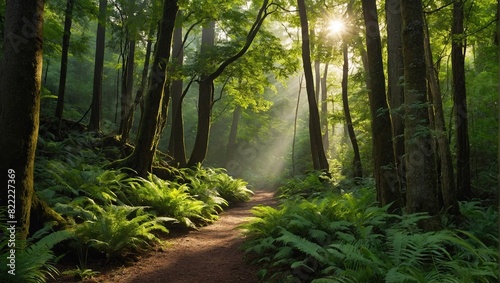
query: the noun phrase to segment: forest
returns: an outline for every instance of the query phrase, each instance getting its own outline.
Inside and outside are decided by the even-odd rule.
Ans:
[[[100,268],[112,269],[160,247],[169,250],[164,240],[174,231],[195,231],[213,224],[237,207],[251,200],[257,190],[273,191],[275,206],[258,205],[249,210],[253,216],[237,227],[245,242],[240,247],[248,265],[257,268],[254,282],[499,282],[499,203],[500,1],[488,0],[145,0],[9,0],[0,2],[0,282],[65,282],[66,278],[84,282],[99,282]]]

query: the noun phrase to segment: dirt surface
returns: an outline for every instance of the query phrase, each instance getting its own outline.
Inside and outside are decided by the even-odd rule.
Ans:
[[[140,258],[132,265],[104,272],[98,276],[93,278],[91,282],[150,283],[233,283],[238,282],[251,283],[258,282],[256,274],[259,267],[251,265],[245,261],[243,252],[239,249],[244,239],[241,231],[235,227],[245,222],[246,218],[251,216],[250,209],[258,205],[276,205],[272,192],[262,191],[257,191],[249,202],[237,205],[223,212],[219,220],[213,224],[185,234],[175,236],[167,241],[168,247],[150,253],[146,256]]]

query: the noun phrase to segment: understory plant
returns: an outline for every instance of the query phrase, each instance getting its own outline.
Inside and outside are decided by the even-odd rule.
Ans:
[[[151,245],[151,243],[161,243],[160,239],[152,232],[155,231],[161,231],[167,233],[168,231],[161,222],[162,218],[158,218],[151,214],[145,213],[142,207],[118,206],[111,205],[104,208],[97,207],[96,216],[94,220],[88,220],[76,227],[75,234],[77,238],[77,244],[90,247],[100,252],[104,253],[107,259],[120,257],[129,253],[143,250]]]
[[[423,214],[399,215],[388,213],[386,207],[378,207],[374,199],[375,193],[372,188],[366,187],[350,193],[340,192],[323,193],[319,196],[307,199],[297,198],[283,202],[278,208],[266,207],[257,207],[253,209],[254,218],[242,226],[248,239],[243,247],[255,263],[262,267],[260,275],[265,282],[373,282],[497,282],[498,261],[496,249],[497,237],[493,246],[487,246],[472,231],[449,229],[431,232],[425,232],[419,229],[417,223],[429,217]]]
[[[17,239],[15,242],[15,247],[9,244],[10,237],[2,237],[0,244],[0,274],[2,274],[2,282],[8,283],[12,282],[41,283],[47,282],[48,278],[55,278],[59,273],[58,269],[54,266],[58,258],[51,249],[57,244],[73,237],[73,232],[70,230],[66,230],[51,232],[49,224],[47,226],[32,236],[27,240],[21,240]],[[0,219],[0,228],[3,232],[7,231],[7,228],[5,219]],[[11,267],[9,256],[11,256],[11,250],[15,250],[15,263]],[[0,215],[5,215],[1,210]]]

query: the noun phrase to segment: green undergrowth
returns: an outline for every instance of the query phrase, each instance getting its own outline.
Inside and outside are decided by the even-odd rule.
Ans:
[[[105,156],[117,156],[114,147],[103,148],[98,139],[89,134],[79,134],[71,133],[62,141],[57,140],[55,136],[49,133],[40,137],[35,165],[35,190],[38,197],[68,222],[65,230],[54,232],[45,237],[55,240],[49,245],[38,245],[48,240],[35,238],[29,240],[17,255],[17,266],[19,271],[26,275],[23,282],[46,282],[46,278],[59,274],[54,265],[58,258],[65,255],[76,259],[76,269],[65,272],[81,279],[93,276],[96,272],[88,268],[88,262],[104,258],[106,262],[123,260],[154,245],[162,245],[161,236],[169,232],[169,229],[196,229],[201,226],[209,224],[217,220],[221,211],[230,205],[249,200],[252,193],[247,187],[245,181],[233,178],[223,169],[200,167],[181,169],[170,168],[171,180],[163,180],[152,174],[145,178],[130,175],[130,169],[122,170],[107,170],[103,169],[110,161]],[[7,240],[0,242],[0,254],[4,260],[8,253]],[[56,254],[56,250],[69,251],[64,254]],[[58,242],[59,248],[52,248]],[[26,263],[26,269],[20,262]]]
[[[247,237],[244,248],[250,259],[257,265],[262,267],[259,273],[264,282],[395,282],[497,282],[498,258],[497,252],[498,238],[497,229],[498,215],[495,209],[483,207],[479,201],[462,203],[461,208],[466,220],[462,225],[431,232],[425,232],[418,228],[417,223],[428,218],[426,214],[399,215],[388,213],[387,207],[378,207],[375,201],[375,192],[371,181],[359,182],[344,182],[340,184],[334,184],[321,174],[316,173],[304,177],[303,182],[299,179],[289,180],[280,190],[281,204],[276,208],[261,206],[253,208],[254,219],[241,226]]]

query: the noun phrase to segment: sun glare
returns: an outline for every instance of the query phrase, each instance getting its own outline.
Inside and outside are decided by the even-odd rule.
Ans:
[[[333,34],[338,34],[342,33],[345,28],[345,26],[343,22],[339,20],[331,20],[328,25],[328,30]]]

